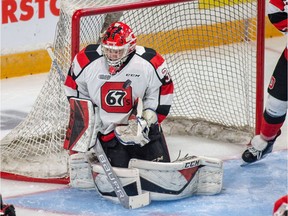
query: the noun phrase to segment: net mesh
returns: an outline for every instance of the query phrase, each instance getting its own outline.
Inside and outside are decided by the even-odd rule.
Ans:
[[[137,43],[154,49],[164,56],[166,60],[175,85],[175,95],[169,118],[162,124],[166,134],[178,134],[185,135],[196,134],[207,137],[233,142],[246,142],[254,132],[255,122],[256,68],[256,47],[257,1],[249,0],[237,4],[233,4],[226,1],[215,1],[200,0],[124,11],[120,19],[130,25],[138,39]],[[69,105],[64,92],[63,85],[53,64],[46,81],[31,111],[26,119],[1,140],[1,171],[39,178],[61,178],[67,176],[68,164],[68,154],[62,148],[69,116]],[[75,10],[83,8],[89,8],[113,5],[134,3],[139,1],[90,1],[62,0],[59,20],[53,45],[58,64],[65,75],[68,71],[71,61],[71,18]],[[109,15],[101,14],[81,18],[79,40],[80,48],[98,41],[103,24],[108,22]]]

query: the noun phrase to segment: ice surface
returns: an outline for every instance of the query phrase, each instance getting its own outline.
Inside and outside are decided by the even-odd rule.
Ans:
[[[173,136],[167,137],[167,141],[171,155],[172,160],[178,157],[179,152],[183,154],[200,155],[224,159],[224,188],[221,194],[214,196],[196,196],[177,201],[161,202],[152,202],[149,206],[134,210],[127,210],[118,204],[114,204],[99,197],[95,191],[83,191],[72,189],[65,185],[24,182],[1,179],[0,190],[5,202],[15,204],[17,216],[63,216],[67,215],[104,216],[132,215],[147,216],[183,216],[239,216],[271,216],[274,202],[284,194],[288,194],[287,133],[287,119],[282,129],[283,133],[276,141],[273,153],[262,161],[246,167],[240,167],[241,161],[240,156],[245,146],[206,140],[202,138]],[[36,98],[48,74],[41,74],[11,79],[1,80],[1,138],[24,119],[31,109]],[[286,37],[282,37],[266,40],[265,85],[267,86],[277,61],[285,46]]]

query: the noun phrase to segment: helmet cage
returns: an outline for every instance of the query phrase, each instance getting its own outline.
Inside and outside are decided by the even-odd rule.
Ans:
[[[124,45],[120,46],[116,46],[114,42],[107,42],[107,44],[101,44],[103,54],[106,59],[109,66],[118,67],[120,67],[126,60],[129,54],[133,52],[135,49],[136,43],[133,44],[133,43],[136,39],[137,38],[133,39],[128,43]]]

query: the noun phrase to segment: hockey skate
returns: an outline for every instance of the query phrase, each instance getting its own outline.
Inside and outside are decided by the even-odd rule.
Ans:
[[[252,142],[253,144],[253,140],[260,139],[260,135],[255,136],[251,141],[250,146],[244,151],[242,155],[242,159],[244,162],[245,163],[240,166],[244,166],[255,162],[260,160],[264,158],[270,153],[272,152],[274,143],[281,132],[278,132],[278,133],[274,139],[267,141],[265,141],[266,145],[266,147],[261,150],[260,150],[251,144]],[[264,141],[265,140],[261,141],[264,142]]]
[[[2,196],[0,193],[0,215],[3,216],[16,216],[15,209],[13,205],[3,203]]]

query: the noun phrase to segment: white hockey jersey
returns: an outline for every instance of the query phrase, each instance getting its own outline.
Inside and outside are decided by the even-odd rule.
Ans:
[[[100,109],[99,113],[103,126],[101,133],[107,134],[114,130],[115,126],[119,124],[127,124],[129,116],[130,116],[135,102],[138,97],[143,99],[144,110],[148,108],[154,110],[157,114],[159,124],[165,119],[169,112],[171,106],[174,87],[165,62],[164,58],[152,49],[140,46],[136,46],[136,51],[129,56],[123,68],[116,74],[112,76],[108,71],[108,66],[102,53],[100,44],[92,44],[80,51],[75,57],[68,73],[65,83],[65,91],[68,98],[73,97],[89,99]]]

